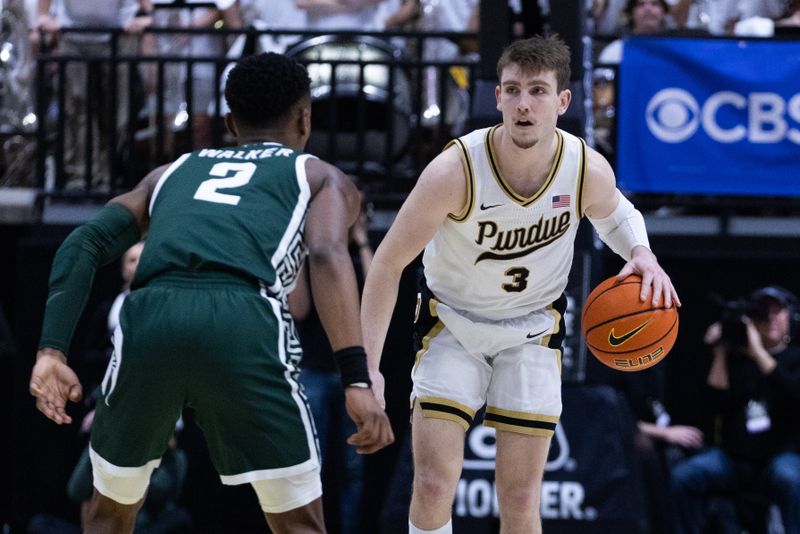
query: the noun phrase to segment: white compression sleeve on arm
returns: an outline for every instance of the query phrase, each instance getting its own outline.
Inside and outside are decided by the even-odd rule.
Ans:
[[[618,205],[611,214],[604,218],[588,218],[597,231],[601,240],[609,246],[609,248],[627,261],[631,260],[631,251],[635,246],[640,245],[650,248],[643,216],[624,195],[620,193]]]

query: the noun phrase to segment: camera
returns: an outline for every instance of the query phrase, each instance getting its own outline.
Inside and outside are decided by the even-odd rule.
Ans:
[[[745,317],[754,318],[758,313],[758,308],[755,303],[750,300],[743,298],[726,301],[721,302],[722,311],[720,317],[721,333],[720,340],[730,346],[745,348],[748,343],[746,326],[743,320]]]
[[[742,318],[747,317],[757,322],[769,320],[771,306],[777,305],[790,311],[789,337],[800,322],[800,306],[794,294],[782,287],[773,285],[763,287],[754,291],[746,297],[731,300],[727,300],[714,293],[709,294],[710,301],[720,309],[719,321],[721,326],[720,341],[731,347],[744,349],[748,346],[747,330]]]

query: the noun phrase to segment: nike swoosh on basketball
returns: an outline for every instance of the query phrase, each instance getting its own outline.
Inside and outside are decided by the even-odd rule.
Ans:
[[[619,337],[615,336],[615,330],[616,329],[612,328],[609,334],[609,344],[613,346],[617,346],[621,345],[630,339],[646,327],[649,322],[648,320],[640,325],[631,330]]]
[[[485,210],[497,207],[504,205],[502,204],[493,204],[487,205],[482,203],[480,206],[481,211],[482,210]]]
[[[550,329],[546,329],[542,331],[535,334],[528,333],[526,336],[528,339],[533,339],[543,334],[549,330]]]

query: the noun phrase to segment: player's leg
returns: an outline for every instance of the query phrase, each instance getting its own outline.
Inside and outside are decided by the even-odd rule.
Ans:
[[[254,489],[271,531],[276,534],[320,534],[326,532],[324,522],[322,502],[322,489],[319,468],[309,472],[280,479],[261,480],[251,483]]]
[[[322,497],[319,497],[312,502],[303,506],[283,513],[275,514],[271,514],[265,513],[269,527],[274,534],[313,534],[326,532],[323,519]]]
[[[189,402],[194,407],[198,424],[203,430],[213,464],[225,485],[252,484],[272,532],[288,533],[325,532],[320,500],[322,493],[319,455],[311,412],[298,380],[299,343],[295,338],[288,314],[275,299],[264,299],[255,291],[230,291],[197,308],[222,317],[237,316],[237,322],[215,322],[212,316],[205,319],[214,336],[207,336],[203,349],[195,354],[196,366],[188,391]]]
[[[546,461],[551,438],[501,430],[497,430],[496,480],[498,501],[500,512],[502,534],[541,533],[540,506],[541,487],[544,467]]]
[[[484,359],[468,354],[451,333],[439,323],[423,340],[413,378],[412,446],[414,471],[409,530],[411,534],[431,533],[448,534],[452,533],[451,520],[452,504],[463,464],[464,436],[471,423],[478,408],[483,405],[490,376],[490,368]]]
[[[86,509],[84,532],[88,534],[112,534],[133,532],[138,511],[144,501],[143,497],[135,504],[125,505],[103,495],[95,489]]]
[[[559,332],[563,331],[563,322],[553,314],[531,315],[529,327],[536,332],[549,327],[551,333],[533,341],[501,351],[493,360],[493,379],[489,388],[484,424],[497,429],[496,481],[498,501],[502,534],[541,532],[540,503],[542,477],[550,442],[562,410],[561,396]]]
[[[463,459],[464,427],[454,421],[424,416],[418,401],[413,409],[412,435],[414,471],[413,486],[410,513],[410,523],[419,530],[426,531],[437,530],[450,522],[452,504],[462,467]]]
[[[184,396],[180,381],[185,369],[178,357],[180,351],[172,344],[175,321],[181,322],[182,315],[163,305],[165,295],[145,289],[129,294],[121,311],[120,324],[114,334],[114,351],[101,386],[102,396],[98,399],[92,430],[89,450],[93,474],[94,495],[88,507],[84,527],[87,532],[132,532],[136,514],[146,494],[152,472],[158,466],[181,414]]]
[[[420,292],[416,319],[417,355],[412,375],[413,380],[412,442],[414,473],[409,530],[411,534],[427,533],[448,534],[452,532],[450,520],[453,500],[463,464],[464,434],[473,421],[476,412],[484,403],[491,376],[491,367],[482,355],[469,352],[450,329],[455,327],[470,334],[463,339],[468,342],[481,336],[481,330],[469,320],[451,312],[446,326],[439,318],[439,306],[423,283]]]

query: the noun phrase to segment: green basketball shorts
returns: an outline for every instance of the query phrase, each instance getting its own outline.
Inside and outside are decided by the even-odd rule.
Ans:
[[[115,349],[103,382],[91,438],[92,450],[112,472],[119,467],[122,477],[159,460],[165,449],[183,408],[194,409],[197,423],[204,433],[213,463],[225,484],[238,484],[287,477],[311,471],[319,466],[319,455],[310,411],[297,378],[300,347],[292,320],[278,300],[267,297],[265,291],[231,275],[203,274],[201,279],[196,275],[163,275],[130,294],[123,305],[118,328],[114,336]]]

